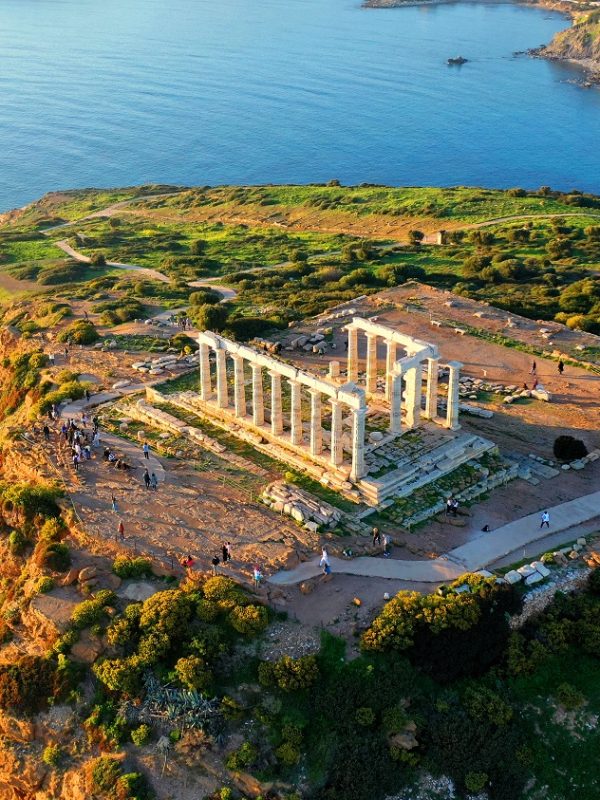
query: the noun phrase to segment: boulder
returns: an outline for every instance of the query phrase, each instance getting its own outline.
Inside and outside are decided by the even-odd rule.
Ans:
[[[536,571],[535,571],[525,579],[525,584],[528,586],[538,583],[544,579],[543,575]]]
[[[535,567],[526,564],[516,570],[522,577],[527,577],[531,575],[536,571]]]
[[[311,594],[314,589],[314,583],[307,581],[303,581],[299,586],[300,592],[305,595]]]
[[[80,570],[78,575],[78,579],[80,583],[88,582],[91,579],[97,577],[97,568],[94,566],[88,566]]]
[[[507,572],[504,577],[506,581],[510,584],[515,584],[521,581],[523,577],[520,573],[515,570],[510,570],[512,571]]]
[[[544,563],[540,561],[531,562],[531,566],[544,577],[550,576],[550,570],[546,567]]]

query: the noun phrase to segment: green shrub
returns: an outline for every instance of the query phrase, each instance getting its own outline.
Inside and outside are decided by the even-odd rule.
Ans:
[[[142,557],[133,557],[120,555],[115,558],[112,567],[112,572],[122,579],[142,577],[150,577],[152,574],[152,566],[150,561]]]
[[[75,344],[89,345],[94,343],[100,339],[99,335],[94,325],[90,321],[84,320],[78,320],[65,327],[57,336],[57,341],[62,342],[69,342]]]
[[[65,526],[60,518],[52,518],[46,520],[39,531],[38,537],[38,541],[43,542],[59,542],[65,530]]]
[[[258,756],[258,751],[256,747],[249,742],[244,742],[238,749],[229,754],[225,762],[228,769],[235,771],[241,771],[249,768],[256,760]]]
[[[559,685],[556,691],[556,698],[560,704],[564,706],[568,710],[574,710],[585,704],[585,697],[577,688],[566,682],[560,685]]]
[[[137,728],[131,731],[131,737],[132,741],[135,745],[140,747],[146,745],[150,741],[152,730],[150,726],[146,724],[142,724]]]
[[[49,745],[44,748],[42,755],[42,762],[48,766],[52,767],[56,767],[60,763],[62,756],[62,750],[60,746],[55,744],[56,745]]]
[[[56,500],[63,495],[62,490],[57,487],[28,484],[24,482],[2,482],[0,484],[0,496],[5,503],[23,512],[26,519],[30,520],[39,515],[46,517],[57,517],[61,514]]]
[[[173,589],[156,593],[142,604],[140,619],[140,627],[143,631],[152,629],[165,634],[169,637],[177,640],[184,637],[193,612],[193,600],[190,596],[179,590]]]
[[[189,656],[179,659],[176,663],[175,670],[179,679],[183,686],[189,689],[202,691],[208,688],[214,678],[204,659],[198,656]]]
[[[67,570],[71,563],[71,558],[68,546],[59,542],[42,542],[36,549],[36,563],[41,567],[46,567],[56,572],[63,572]]]
[[[49,576],[43,576],[38,579],[36,584],[35,591],[40,594],[48,593],[54,588],[55,582],[53,578]]]
[[[122,615],[120,616],[111,623],[107,631],[107,638],[109,645],[114,646],[125,647],[136,643],[139,635],[139,620],[141,613],[141,603],[131,603],[126,608]]]
[[[268,625],[268,614],[267,609],[263,606],[250,605],[246,606],[238,606],[233,609],[229,615],[228,619],[233,628],[238,632],[249,636],[253,636],[263,632]]]
[[[476,685],[467,688],[464,695],[463,703],[469,714],[476,720],[481,722],[486,721],[499,726],[507,725],[513,717],[513,708],[506,702],[495,692],[484,686]]]
[[[200,598],[197,603],[196,608],[196,615],[201,622],[209,623],[214,622],[217,618],[219,616],[220,610],[219,606],[215,602],[202,598]]]
[[[107,793],[112,790],[121,774],[121,770],[120,763],[115,759],[108,756],[100,756],[90,764],[91,780],[93,790]]]
[[[359,707],[356,711],[355,716],[356,722],[360,725],[366,727],[372,726],[375,721],[375,714],[372,708],[368,707]]]
[[[482,791],[486,786],[488,782],[488,774],[481,772],[468,772],[465,777],[465,787],[469,792],[478,793]]]
[[[558,460],[565,461],[570,461],[580,459],[586,456],[588,451],[583,441],[572,436],[568,435],[562,435],[556,438],[553,448],[554,455]]]
[[[116,598],[115,594],[110,590],[105,589],[99,591],[95,597],[82,602],[75,607],[71,615],[71,623],[74,628],[81,630],[102,621],[105,617],[105,608],[115,602]]]
[[[92,670],[96,677],[110,690],[116,692],[123,693],[129,696],[137,696],[141,687],[141,682],[142,666],[136,656],[132,656],[124,659],[106,659],[93,663]]]
[[[17,556],[23,553],[28,543],[26,538],[20,530],[14,530],[9,534],[8,541],[8,546],[11,554]]]
[[[28,714],[33,713],[44,707],[48,699],[59,697],[65,685],[63,678],[56,668],[56,662],[52,659],[40,656],[25,655],[16,659],[12,664],[0,664],[0,708],[7,710],[16,710]]]
[[[277,757],[280,762],[286,766],[294,766],[299,762],[301,755],[300,750],[288,741],[284,741],[275,751]]]
[[[243,605],[248,604],[249,600],[248,596],[239,584],[235,583],[232,579],[225,576],[215,576],[208,579],[203,586],[203,593],[206,599],[220,604],[222,608],[231,608],[236,605]]]
[[[313,654],[294,659],[289,656],[283,656],[278,662],[260,662],[258,669],[259,682],[266,686],[276,685],[284,691],[292,691],[306,689],[313,685],[317,680],[319,672],[316,658]]]

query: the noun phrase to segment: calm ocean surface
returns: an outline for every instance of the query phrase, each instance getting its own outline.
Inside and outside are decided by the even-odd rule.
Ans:
[[[146,182],[201,184],[329,181],[424,185],[549,186],[600,192],[600,91],[580,89],[564,82],[579,75],[566,67],[511,54],[547,41],[569,22],[554,12],[515,5],[465,4],[380,10],[361,9],[357,0],[29,0],[0,0],[0,211],[23,204],[52,189],[75,187],[128,185]],[[471,61],[459,69],[445,66],[447,57],[462,54]]]

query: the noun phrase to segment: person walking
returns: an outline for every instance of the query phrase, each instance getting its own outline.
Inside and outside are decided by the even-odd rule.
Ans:
[[[383,553],[384,557],[389,558],[391,555],[391,539],[389,535],[385,534],[383,539],[384,545],[384,551]]]
[[[118,530],[118,535],[120,539],[124,539],[125,537],[125,531],[124,524],[122,520],[119,521]]]
[[[144,459],[149,460],[149,456],[150,448],[148,442],[144,442],[143,447],[143,449]]]
[[[541,523],[540,528],[543,528],[545,525],[548,529],[549,527],[550,517],[548,512],[547,510],[542,513],[541,518]]]
[[[151,480],[149,472],[147,468],[145,468],[143,476],[144,484],[145,482],[146,489],[150,490],[150,486]]]
[[[454,498],[453,497],[452,504],[452,514],[454,518],[456,518],[459,505],[458,501]]]
[[[44,425],[43,430],[44,437],[46,441],[50,441],[50,430],[48,426],[49,425]]]
[[[72,460],[75,471],[78,472],[79,468],[79,458],[77,454],[78,453],[73,453]]]
[[[222,548],[222,560],[224,564],[226,563],[229,557],[229,555],[228,548],[226,543],[223,543]]]
[[[226,545],[227,555],[227,560],[230,561],[232,560],[231,543],[227,540],[225,547]]]
[[[375,526],[372,531],[373,542],[372,540],[372,542],[374,547],[377,545],[381,545],[381,535],[379,529]]]
[[[89,389],[86,388],[85,393],[85,397],[87,402],[89,402],[90,398],[90,393]]]
[[[111,501],[112,511],[116,513],[118,512],[117,500],[115,495],[113,491],[111,494]]]
[[[535,360],[533,360],[532,363],[530,373],[532,375],[536,375],[537,371],[537,364]]]
[[[253,572],[253,581],[255,590],[259,588],[262,578],[262,574],[258,565],[254,565]]]
[[[151,474],[150,481],[151,487],[153,491],[157,491],[158,487],[158,480],[154,472]]]
[[[450,497],[447,498],[445,512],[446,517],[450,515],[452,512],[453,503],[453,499],[451,495]]]
[[[328,574],[331,570],[328,552],[324,545],[322,548],[322,555],[319,564],[323,569],[324,574]]]
[[[217,575],[217,568],[220,562],[220,561],[219,557],[215,555],[212,559],[211,563],[212,567],[213,575]]]
[[[561,375],[562,377],[564,370],[564,363],[561,358],[558,363],[558,369],[559,375]]]

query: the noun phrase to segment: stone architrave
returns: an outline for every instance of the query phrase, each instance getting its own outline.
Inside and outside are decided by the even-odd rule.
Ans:
[[[281,435],[283,431],[282,397],[281,378],[281,374],[275,371],[270,371],[271,382],[271,432],[275,435]]]
[[[367,341],[366,377],[366,391],[372,394],[376,392],[377,388],[377,335],[368,333],[366,334]]]
[[[347,330],[348,336],[347,367],[347,377],[349,381],[356,382],[358,379],[358,329],[349,326]]]
[[[322,421],[321,394],[319,390],[315,389],[310,389],[311,401],[310,437],[310,449],[311,455],[316,456],[321,454],[322,450],[322,442],[323,438],[322,431]]]
[[[331,412],[331,428],[330,451],[330,456],[331,464],[336,467],[340,466],[343,462],[343,448],[342,443],[343,429],[342,402],[330,398]]]
[[[263,394],[262,367],[257,364],[251,364],[252,376],[252,408],[253,424],[261,427],[264,423],[264,399]]]
[[[232,356],[234,363],[234,396],[235,412],[236,416],[240,418],[245,417],[247,412],[245,390],[244,359],[241,355],[234,354]]]
[[[226,366],[226,351],[223,349],[216,349],[216,356],[217,388],[217,404],[219,408],[226,408],[228,405],[228,392]]]
[[[389,400],[390,402],[390,432],[394,434],[400,434],[402,427],[401,416],[403,379],[402,374],[401,367],[397,366],[396,373],[392,375],[390,394]]]
[[[391,396],[393,377],[393,371],[397,353],[397,343],[389,339],[386,343],[387,347],[386,360],[386,386],[385,395],[387,400],[389,401]]]
[[[199,348],[200,383],[200,396],[203,401],[211,400],[212,392],[210,368],[209,347],[207,343],[200,343]]]
[[[420,423],[421,409],[422,381],[422,367],[420,363],[408,369],[406,376],[406,426],[410,429],[418,427]]]
[[[350,476],[351,481],[358,481],[365,475],[365,428],[366,408],[352,408],[352,462]]]
[[[459,385],[460,369],[463,365],[459,362],[453,361],[448,363],[449,373],[448,390],[447,407],[446,422],[445,427],[455,431],[461,428],[458,420],[459,414]]]
[[[303,436],[301,410],[301,384],[294,380],[289,381],[291,396],[291,443],[294,445],[302,445]]]
[[[427,383],[426,392],[425,417],[430,420],[435,420],[437,416],[438,388],[438,369],[439,359],[435,358],[427,358]]]

